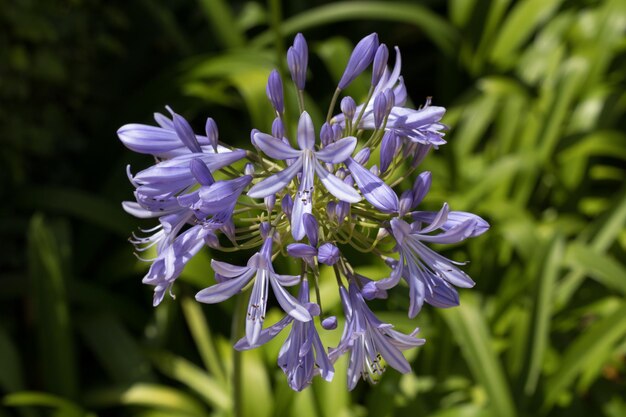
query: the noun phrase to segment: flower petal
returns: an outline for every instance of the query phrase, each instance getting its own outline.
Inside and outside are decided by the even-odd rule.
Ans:
[[[360,201],[363,199],[356,190],[326,170],[319,162],[315,161],[315,170],[324,186],[332,195],[341,200],[348,203],[355,203]]]
[[[277,300],[283,310],[298,321],[305,322],[312,320],[312,317],[308,310],[302,305],[278,283],[274,276],[270,277],[270,282]]]
[[[262,198],[277,193],[286,187],[292,179],[302,168],[302,159],[300,156],[293,164],[282,171],[263,180],[251,187],[247,194],[249,197],[256,198]]]
[[[398,198],[394,191],[378,177],[349,157],[345,162],[353,177],[358,187],[363,194],[366,200],[376,208],[386,213],[398,212],[399,204]]]
[[[341,163],[351,156],[355,149],[357,142],[357,138],[351,136],[339,140],[330,144],[319,151],[315,152],[316,157],[324,162],[333,163]]]
[[[246,273],[251,267],[245,266],[240,266],[234,265],[224,262],[213,260],[211,260],[211,267],[215,273],[227,278],[232,278],[240,276]]]
[[[297,158],[301,155],[302,151],[296,150],[283,142],[282,140],[267,134],[258,132],[254,136],[255,145],[261,149],[264,153],[272,158],[283,160],[293,158]]]
[[[215,284],[198,292],[195,297],[197,301],[210,304],[218,303],[227,299],[239,292],[240,292],[251,279],[255,271],[254,269],[249,269],[248,271],[239,277],[230,280]]]
[[[308,113],[305,111],[301,114],[298,125],[297,139],[300,149],[310,149],[312,150],[315,143],[315,134],[312,120]]]

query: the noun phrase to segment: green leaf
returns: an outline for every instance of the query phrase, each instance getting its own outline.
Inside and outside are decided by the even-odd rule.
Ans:
[[[452,26],[438,15],[425,7],[415,4],[386,2],[352,1],[354,2],[338,2],[314,8],[285,20],[282,24],[280,29],[283,36],[291,35],[315,27],[343,21],[368,19],[377,20],[392,21],[411,24],[417,27],[445,53],[450,56],[454,56],[456,52],[455,47],[459,35]],[[252,44],[258,47],[267,45],[273,40],[274,34],[267,30],[252,40]]]
[[[58,414],[69,417],[88,417],[87,413],[82,408],[71,401],[55,395],[47,393],[31,391],[24,391],[20,392],[9,394],[3,398],[3,404],[10,407],[27,407],[32,406],[49,407],[57,409]]]
[[[20,364],[20,357],[17,348],[6,331],[0,323],[0,369],[3,369],[0,373],[0,388],[8,392],[17,391],[23,388],[23,376]]]
[[[438,310],[448,325],[461,349],[466,362],[477,382],[481,384],[487,393],[489,404],[495,416],[508,416],[513,417],[517,415],[512,395],[498,357],[492,347],[492,341],[489,334],[486,321],[480,310],[476,299],[465,294],[463,302],[458,308]]]
[[[549,343],[550,325],[550,321],[553,310],[553,306],[555,285],[559,275],[564,247],[564,239],[560,236],[556,236],[553,240],[548,251],[542,271],[537,282],[537,293],[535,298],[533,335],[530,350],[530,362],[525,387],[525,393],[530,396],[535,392],[540,375],[545,354]]]
[[[38,345],[40,365],[44,385],[47,391],[69,398],[74,398],[77,392],[76,371],[72,331],[66,293],[66,282],[68,278],[68,265],[70,254],[69,234],[65,224],[58,224],[53,227],[48,225],[42,215],[34,215],[31,221],[28,232],[29,273],[34,311],[34,319],[38,333]]]
[[[592,325],[571,344],[565,353],[559,369],[546,383],[546,398],[545,409],[549,409],[554,405],[562,391],[568,387],[580,373],[584,371],[590,362],[595,361],[599,355],[608,360],[606,353],[609,347],[613,345],[626,335],[626,303],[622,302],[622,305],[609,316],[601,319]]]
[[[586,245],[578,243],[573,243],[568,246],[564,261],[565,265],[580,270],[581,273],[591,277],[607,287],[614,290],[619,291],[622,295],[626,295],[626,270],[623,265],[609,255],[601,253]]]
[[[81,317],[78,321],[78,326],[87,344],[98,359],[101,365],[115,382],[121,384],[142,381],[150,381],[154,379],[148,362],[143,355],[133,338],[116,317],[109,314],[92,314]]]
[[[208,414],[205,407],[195,398],[179,390],[165,386],[156,384],[136,383],[129,387],[117,388],[111,388],[93,391],[87,394],[85,398],[85,402],[95,407],[111,406],[118,405],[126,405],[141,406],[169,410],[176,413],[181,413],[191,416],[207,416]]]
[[[207,370],[218,380],[222,383],[226,383],[227,379],[223,368],[221,365],[222,359],[218,356],[216,347],[213,341],[213,337],[208,323],[203,313],[201,306],[193,298],[185,297],[182,301],[182,308],[188,326],[204,365]]]
[[[115,206],[107,199],[78,190],[68,188],[47,186],[49,187],[29,187],[28,190],[16,196],[16,203],[25,207],[53,211],[61,214],[74,216],[80,219],[104,228],[121,236],[127,237],[129,233],[136,226],[131,217],[124,212],[120,204]]]
[[[494,63],[506,68],[513,66],[515,63],[515,54],[517,50],[526,40],[530,38],[533,32],[540,24],[549,19],[563,0],[528,0],[523,2],[517,3],[502,26],[497,36],[497,40],[491,51],[491,58]]]
[[[209,27],[213,30],[217,38],[225,48],[236,48],[244,46],[246,41],[244,33],[236,23],[235,19],[229,7],[229,3],[222,0],[199,0],[200,5],[209,23]]]
[[[201,369],[185,359],[164,351],[159,352],[151,352],[149,355],[154,365],[162,372],[169,377],[184,384],[198,394],[211,405],[222,410],[229,410],[232,406],[232,401],[224,382],[219,382]]]

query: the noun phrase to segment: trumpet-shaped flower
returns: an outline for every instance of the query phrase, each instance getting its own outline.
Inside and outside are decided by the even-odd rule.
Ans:
[[[263,180],[255,185],[248,191],[247,195],[254,198],[263,198],[276,193],[285,188],[298,173],[302,174],[300,186],[294,200],[291,216],[292,236],[297,240],[301,240],[305,234],[303,219],[305,213],[311,213],[312,209],[315,173],[328,191],[340,200],[352,203],[359,202],[361,198],[357,191],[343,182],[323,167],[319,161],[335,164],[340,163],[348,159],[354,150],[357,142],[356,137],[346,137],[330,144],[320,150],[314,150],[315,134],[312,121],[308,113],[302,112],[298,126],[298,140],[299,150],[294,149],[279,139],[263,133],[255,133],[254,138],[255,144],[267,155],[273,158],[281,160],[292,159],[296,160],[288,168]]]

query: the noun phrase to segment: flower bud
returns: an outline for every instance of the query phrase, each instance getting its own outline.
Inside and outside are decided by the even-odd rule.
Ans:
[[[333,330],[337,328],[337,322],[338,324],[337,317],[335,316],[330,316],[324,319],[323,319],[321,324],[324,329],[327,330]]]
[[[309,213],[305,213],[303,216],[303,223],[306,235],[310,243],[313,247],[317,247],[318,241],[318,230],[319,226],[317,220],[313,215]]]
[[[338,248],[334,245],[330,243],[325,243],[319,247],[318,252],[318,258],[319,262],[328,265],[334,265],[338,261],[340,256],[340,252]]]
[[[361,40],[355,47],[350,57],[345,70],[338,84],[338,89],[343,89],[346,87],[371,64],[379,44],[377,33],[372,33]]]
[[[275,206],[276,199],[276,195],[275,194],[271,194],[271,195],[265,197],[264,199],[264,203],[268,212],[271,213],[273,210]]]
[[[386,172],[394,158],[397,152],[399,145],[399,140],[397,136],[394,131],[388,129],[383,136],[380,149],[380,168],[381,172]]]
[[[254,165],[251,163],[247,163],[244,168],[244,174],[252,176],[254,174],[255,170]]]
[[[203,186],[207,186],[212,185],[215,181],[209,169],[205,163],[199,158],[195,158],[190,161],[190,165],[189,167],[191,172],[199,184]]]
[[[277,70],[273,70],[270,74],[268,80],[266,88],[266,94],[272,105],[277,112],[282,114],[284,110],[284,105],[283,88],[282,81],[280,75]]]
[[[288,66],[293,81],[299,90],[304,90],[306,79],[306,75],[308,63],[308,47],[305,39],[301,33],[298,33],[295,38],[293,46],[289,48],[287,55]]]
[[[353,120],[354,117],[356,112],[356,104],[355,100],[351,97],[350,96],[346,96],[341,100],[340,107],[342,112],[345,116],[346,120]]]
[[[378,48],[375,55],[373,63],[372,78],[371,85],[376,86],[380,80],[386,68],[389,54],[387,46],[385,44],[381,44]]]
[[[293,207],[293,201],[292,197],[288,194],[286,194],[283,198],[281,202],[281,208],[283,212],[290,220],[291,216]]]
[[[215,152],[217,152],[218,140],[219,136],[218,129],[216,122],[211,118],[207,118],[205,129],[206,134],[209,141]]]
[[[281,118],[280,117],[276,117],[273,122],[272,125],[272,135],[276,138],[281,139],[285,137],[285,131],[284,124]]]
[[[369,147],[364,147],[366,148],[363,148],[355,155],[353,159],[358,163],[362,165],[365,165],[368,161],[370,157],[371,152]]]

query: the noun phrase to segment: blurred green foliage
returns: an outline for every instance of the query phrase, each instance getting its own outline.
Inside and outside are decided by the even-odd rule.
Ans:
[[[212,0],[109,2],[94,0],[0,1],[0,165],[0,187],[7,203],[0,208],[3,249],[0,253],[0,416],[230,416],[236,401],[230,382],[234,370],[229,321],[235,305],[202,306],[192,301],[195,291],[211,283],[207,252],[190,263],[176,288],[177,297],[152,310],[150,290],[139,283],[146,266],[137,262],[124,239],[138,224],[120,209],[119,201],[132,196],[123,169],[128,161],[138,168],[150,162],[122,149],[114,133],[123,123],[149,120],[150,113],[169,103],[198,124],[209,114],[218,121],[223,140],[244,145],[252,127],[268,129],[271,121],[264,83],[272,67],[283,66],[285,46],[298,31],[305,32],[312,52],[307,108],[319,120],[353,44],[370,31],[378,31],[382,40],[403,50],[403,71],[410,96],[419,104],[427,95],[448,109],[449,144],[429,156],[421,168],[433,171],[434,183],[425,205],[435,208],[447,200],[454,209],[476,212],[491,222],[491,232],[465,245],[441,249],[454,259],[472,261],[466,268],[478,286],[461,294],[461,307],[448,310],[425,309],[415,321],[405,317],[406,296],[398,289],[374,309],[403,331],[419,325],[428,344],[408,354],[415,372],[404,376],[389,370],[375,388],[362,383],[353,394],[345,391],[345,361],[339,362],[334,383],[315,382],[305,393],[291,393],[274,361],[282,340],[243,355],[237,366],[244,372],[241,408],[245,416],[569,416],[626,416],[626,130],[626,3],[618,0],[459,0],[418,2],[252,2]],[[341,311],[331,279],[321,287],[327,310]],[[361,272],[379,277],[386,272],[379,266],[363,264]],[[362,97],[368,86],[357,82],[348,93]],[[327,345],[335,345],[339,336],[336,331],[322,334]],[[279,318],[278,311],[270,311],[268,321]]]

